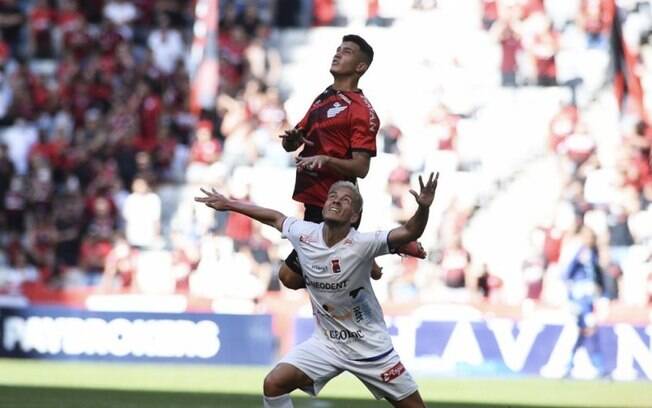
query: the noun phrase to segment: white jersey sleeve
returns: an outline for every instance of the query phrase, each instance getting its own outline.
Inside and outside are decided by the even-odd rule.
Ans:
[[[377,232],[358,233],[356,240],[358,241],[359,245],[360,254],[365,257],[374,258],[378,256],[388,254],[389,252],[388,237],[389,231],[375,231]]]
[[[286,217],[283,223],[282,228],[282,237],[287,239],[294,244],[296,240],[298,240],[301,234],[301,227],[302,221],[294,217]]]

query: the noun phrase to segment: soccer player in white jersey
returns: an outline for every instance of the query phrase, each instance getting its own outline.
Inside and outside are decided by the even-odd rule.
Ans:
[[[318,224],[288,217],[277,211],[227,198],[215,191],[200,190],[206,195],[194,199],[218,211],[235,211],[278,229],[292,244],[299,256],[317,327],[312,337],[288,353],[264,379],[264,407],[284,408],[293,407],[289,393],[299,388],[312,395],[317,395],[327,382],[344,371],[349,371],[362,381],[377,399],[386,398],[395,408],[425,407],[415,381],[405,369],[393,347],[384,319],[382,310],[371,286],[370,273],[374,258],[420,237],[428,221],[429,208],[434,199],[438,178],[431,173],[426,183],[419,176],[420,192],[410,191],[419,205],[415,213],[404,225],[388,231],[362,233],[351,227],[361,214],[362,198],[356,186],[348,181],[335,182],[330,189],[323,207],[324,222]]]

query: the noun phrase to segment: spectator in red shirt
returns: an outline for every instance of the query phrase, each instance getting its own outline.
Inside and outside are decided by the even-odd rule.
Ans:
[[[518,71],[518,65],[517,54],[522,48],[521,38],[519,34],[514,28],[510,20],[502,21],[495,25],[493,31],[498,39],[501,47],[501,82],[503,87],[515,87],[517,84],[516,79]]]
[[[93,286],[99,283],[103,274],[106,262],[112,248],[111,238],[91,233],[86,236],[81,245],[80,254],[80,265],[84,273],[86,280],[86,284]]]
[[[577,18],[579,27],[581,27],[587,36],[587,43],[590,48],[603,46],[611,28],[612,20],[614,13],[613,7],[614,2],[607,0],[581,0],[579,13]]]
[[[221,144],[212,136],[212,124],[207,121],[202,121],[197,125],[196,138],[192,144],[190,154],[190,163],[198,163],[208,165],[212,164],[219,159],[222,148]]]
[[[110,251],[105,258],[103,274],[100,285],[102,289],[106,291],[125,290],[134,289],[133,281],[136,270],[136,264],[138,256],[138,251],[131,248],[124,237],[118,237]]]
[[[160,119],[162,111],[162,101],[159,88],[153,81],[142,81],[139,89],[142,99],[139,109],[140,125],[140,132],[136,144],[139,149],[150,151],[155,148]]]
[[[56,12],[50,5],[48,0],[37,0],[30,12],[28,17],[30,46],[32,55],[36,58],[40,58],[45,59],[54,57],[53,46],[54,46],[52,34],[56,19]]]
[[[22,47],[21,31],[25,21],[25,16],[19,6],[17,0],[0,0],[0,37],[10,45],[12,56],[22,56],[23,52]]]
[[[482,4],[482,25],[484,30],[490,30],[498,18],[498,0],[481,0]]]
[[[542,15],[541,19],[542,28],[540,32],[534,36],[533,45],[531,49],[535,63],[537,78],[537,84],[540,86],[557,86],[557,79],[556,56],[559,49],[559,42],[558,35],[554,30],[551,21],[546,17]]]
[[[85,18],[78,10],[77,1],[73,0],[61,0],[60,5],[60,9],[57,16],[57,25],[63,36],[68,33],[79,29],[81,25],[81,21]]]

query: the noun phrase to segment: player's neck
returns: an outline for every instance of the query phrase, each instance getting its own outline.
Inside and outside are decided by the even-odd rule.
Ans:
[[[329,247],[333,246],[344,239],[348,234],[351,228],[350,224],[343,224],[324,221],[324,227],[322,231],[323,237],[325,244]]]
[[[331,87],[336,90],[345,92],[350,91],[358,91],[358,78],[353,76],[344,76],[340,77],[334,77],[334,81]]]

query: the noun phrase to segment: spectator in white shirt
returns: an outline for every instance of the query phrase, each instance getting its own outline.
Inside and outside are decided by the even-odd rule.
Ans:
[[[38,139],[38,132],[36,127],[30,122],[28,122],[21,118],[16,121],[14,125],[8,128],[2,133],[0,133],[0,143],[5,143],[9,149],[9,156],[15,167],[18,175],[26,175],[28,170],[28,154],[31,147]]]
[[[146,180],[142,178],[137,178],[133,181],[132,188],[132,192],[125,200],[122,212],[125,223],[126,238],[130,245],[142,248],[150,248],[155,246],[159,240],[160,234],[161,201],[157,194],[150,191],[150,188]]]
[[[132,38],[132,30],[130,26],[138,17],[138,10],[133,3],[123,0],[112,0],[106,4],[103,10],[104,17],[114,23],[118,28],[121,35],[128,39]]]
[[[184,47],[181,34],[177,30],[170,27],[170,20],[168,16],[164,14],[160,14],[158,18],[158,28],[152,31],[148,38],[148,46],[153,53],[154,63],[164,74],[171,74],[174,70],[178,61],[183,59]]]

